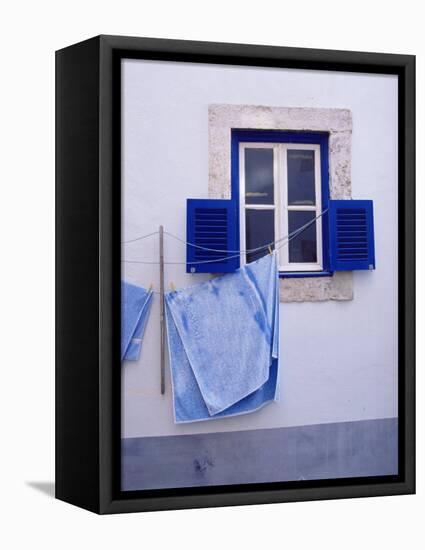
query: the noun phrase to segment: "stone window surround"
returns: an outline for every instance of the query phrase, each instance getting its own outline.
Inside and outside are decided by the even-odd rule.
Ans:
[[[351,152],[352,118],[351,111],[347,109],[327,108],[293,108],[247,105],[225,104],[211,104],[208,111],[209,129],[209,180],[208,193],[210,198],[229,199],[231,195],[231,129],[242,129],[296,131],[320,131],[329,133],[329,183],[331,199],[351,199]],[[330,276],[291,278],[280,278],[280,302],[290,302],[338,300],[343,301],[353,299],[353,282],[352,271],[339,271]]]

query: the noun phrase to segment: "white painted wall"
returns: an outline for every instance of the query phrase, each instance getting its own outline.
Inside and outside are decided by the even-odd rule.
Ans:
[[[123,64],[123,239],[127,240],[157,229],[161,223],[171,232],[185,238],[185,198],[208,197],[208,104],[226,103],[297,107],[337,107],[351,109],[353,114],[352,179],[353,198],[374,199],[377,270],[373,272],[354,272],[354,300],[349,302],[281,303],[281,400],[250,415],[178,426],[173,423],[170,377],[167,369],[166,394],[161,396],[159,386],[159,299],[155,296],[139,362],[122,364],[123,436],[171,435],[278,427],[397,416],[397,250],[397,80],[394,76],[187,64],[126,60]],[[158,289],[158,266],[123,263],[123,278],[147,287],[152,281]],[[127,258],[152,260],[158,257],[157,237],[124,246],[123,253]],[[166,285],[172,280],[176,286],[190,285],[202,280],[202,275],[187,275],[183,266],[166,266]],[[185,246],[166,238],[165,252],[167,261],[185,261]]]

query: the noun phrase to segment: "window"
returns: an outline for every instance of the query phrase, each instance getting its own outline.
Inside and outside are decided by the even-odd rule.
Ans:
[[[237,158],[234,150],[232,157],[238,166],[232,168],[232,175],[237,175],[236,182],[232,176],[232,195],[235,191],[239,198],[239,223],[240,249],[245,250],[252,250],[275,241],[280,272],[290,275],[313,274],[323,274],[327,269],[327,240],[324,236],[326,223],[325,216],[313,221],[327,207],[328,199],[327,150],[327,136],[322,133],[259,131],[237,131],[233,137],[233,147],[237,147]],[[241,263],[250,262],[266,254],[268,249],[244,253],[241,258]],[[299,235],[295,235],[289,241],[285,238],[304,226],[308,226]]]

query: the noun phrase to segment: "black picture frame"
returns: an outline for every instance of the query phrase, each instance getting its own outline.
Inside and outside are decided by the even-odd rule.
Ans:
[[[56,52],[56,498],[101,514],[157,510],[405,494],[415,492],[415,56],[354,52],[110,36],[102,35],[63,49]],[[120,313],[120,62],[122,58],[139,58],[143,59],[389,74],[398,75],[398,162],[399,352],[399,474],[395,476],[191,488],[183,489],[121,492],[119,482],[120,452],[120,370],[119,347]]]

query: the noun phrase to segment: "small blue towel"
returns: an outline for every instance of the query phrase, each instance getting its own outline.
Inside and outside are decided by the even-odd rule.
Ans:
[[[143,288],[123,281],[121,284],[121,360],[129,360],[136,361],[139,357],[141,348],[142,338],[149,314],[153,294],[152,290],[147,290]]]
[[[166,293],[166,316],[169,352],[173,389],[174,414],[176,423],[198,421],[251,412],[276,399],[278,374],[279,334],[279,315],[278,276],[275,253],[246,265],[234,272],[188,288]]]

